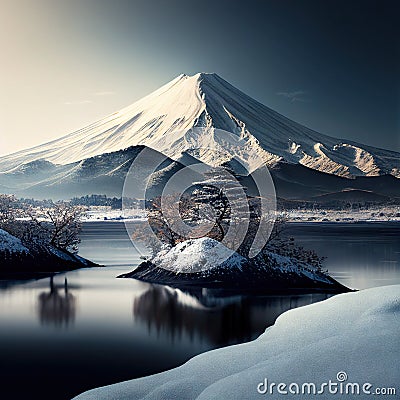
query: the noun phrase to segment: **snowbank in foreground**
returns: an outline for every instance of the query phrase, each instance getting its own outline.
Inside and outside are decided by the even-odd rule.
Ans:
[[[289,311],[281,315],[273,326],[253,342],[210,351],[195,357],[182,366],[159,374],[92,390],[80,395],[75,399],[86,400],[181,399],[207,400],[272,398],[277,399],[335,399],[363,399],[376,397],[368,394],[329,394],[327,386],[320,395],[278,394],[276,386],[272,394],[259,394],[256,387],[267,378],[269,383],[287,383],[287,389],[291,383],[297,383],[301,389],[302,383],[313,383],[320,385],[331,380],[340,388],[338,372],[345,372],[349,378],[344,383],[358,383],[361,391],[365,383],[371,383],[369,390],[372,394],[378,388],[396,387],[399,381],[398,362],[400,358],[400,341],[398,333],[400,329],[400,284],[338,295],[325,301]],[[265,391],[265,384],[258,388]],[[292,390],[296,390],[296,386],[291,385]]]

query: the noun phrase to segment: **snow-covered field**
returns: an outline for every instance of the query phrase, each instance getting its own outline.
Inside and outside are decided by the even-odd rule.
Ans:
[[[133,219],[142,220],[146,218],[146,214],[143,210],[139,210],[134,209],[130,210],[112,209],[107,206],[94,206],[89,209],[84,215],[82,219],[83,222],[108,221],[123,220],[129,220]]]
[[[257,339],[251,342],[210,351],[196,356],[180,367],[158,374],[88,391],[75,398],[80,400],[185,399],[207,400],[272,398],[276,399],[336,399],[358,399],[377,398],[378,393],[399,392],[399,378],[398,361],[400,357],[400,339],[398,333],[400,329],[400,284],[338,295],[325,301],[285,312],[277,319],[276,323]],[[393,394],[387,398],[397,398]]]
[[[367,222],[400,222],[400,207],[392,206],[394,207],[385,207],[373,208],[362,210],[340,210],[318,209],[313,210],[307,209],[293,210],[289,210],[283,213],[289,222]],[[146,213],[142,210],[117,210],[119,209],[112,210],[108,207],[92,207],[84,216],[83,221],[88,222],[95,221],[136,219],[141,220],[146,219]]]
[[[394,207],[387,207],[373,208],[362,210],[327,210],[323,209],[309,210],[291,210],[286,213],[289,222],[400,222],[400,207]]]

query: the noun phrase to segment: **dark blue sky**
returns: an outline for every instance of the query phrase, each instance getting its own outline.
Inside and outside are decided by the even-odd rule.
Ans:
[[[2,128],[3,149],[25,147],[20,143],[13,143],[12,137],[28,129],[26,123],[18,118],[21,108],[31,113],[28,119],[32,139],[41,142],[77,128],[131,103],[182,73],[215,72],[251,96],[281,113],[320,132],[376,146],[400,151],[400,112],[399,1],[288,0],[262,1],[134,1],[72,0],[68,1],[42,0],[31,2],[24,0],[7,0],[8,4],[9,39],[3,39],[10,48],[4,67],[2,103],[7,105]],[[3,142],[8,133],[8,143]]]

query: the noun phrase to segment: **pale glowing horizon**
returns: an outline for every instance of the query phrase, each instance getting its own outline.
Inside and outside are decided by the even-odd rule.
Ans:
[[[354,10],[338,7],[336,2],[321,8],[315,0],[309,1],[307,15],[294,1],[290,6],[273,1],[242,3],[232,3],[228,10],[221,2],[203,0],[201,8],[214,10],[199,22],[197,2],[171,1],[117,0],[113,2],[98,0],[75,1],[47,0],[3,0],[0,18],[0,41],[3,54],[0,70],[0,156],[45,143],[70,133],[133,103],[182,73],[215,72],[252,97],[289,118],[324,134],[356,141],[368,145],[400,151],[400,118],[398,113],[400,97],[398,50],[395,24],[390,23],[395,14],[389,7],[380,7],[378,11],[368,2]],[[379,29],[370,29],[370,20],[378,21]],[[235,15],[242,15],[244,23],[236,23]],[[361,11],[365,20],[357,18]],[[343,21],[352,21],[347,26]]]

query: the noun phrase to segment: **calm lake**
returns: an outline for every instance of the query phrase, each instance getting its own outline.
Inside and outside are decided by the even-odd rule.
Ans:
[[[1,399],[68,399],[87,389],[151,374],[180,365],[193,356],[207,350],[250,340],[258,336],[284,311],[326,299],[327,295],[313,294],[285,296],[243,297],[222,298],[206,290],[190,294],[162,286],[152,285],[129,279],[115,279],[117,275],[132,270],[140,261],[125,231],[124,224],[120,222],[97,222],[84,224],[80,254],[107,267],[81,270],[58,274],[52,281],[48,278],[42,280],[14,283],[0,282],[0,369]],[[286,232],[306,247],[313,248],[321,255],[327,256],[326,265],[331,275],[347,286],[360,289],[369,287],[400,283],[400,223],[362,223],[358,224],[290,224]]]

